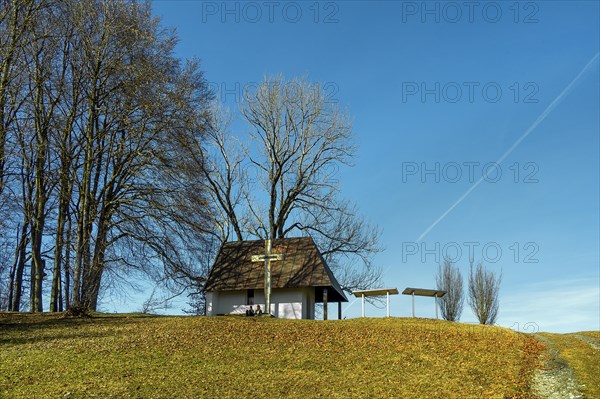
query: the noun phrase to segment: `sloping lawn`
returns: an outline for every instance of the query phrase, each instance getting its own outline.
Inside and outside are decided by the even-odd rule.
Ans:
[[[533,337],[501,328],[422,319],[358,319],[339,321],[304,321],[235,317],[144,317],[137,315],[99,315],[90,319],[65,319],[55,315],[0,315],[0,398],[318,398],[534,398],[529,392],[528,381],[542,347]]]

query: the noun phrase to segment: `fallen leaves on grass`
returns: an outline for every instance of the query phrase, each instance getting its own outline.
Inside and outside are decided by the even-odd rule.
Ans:
[[[59,319],[54,316],[32,316],[0,319],[0,397],[82,397],[189,398],[213,397],[224,398],[324,397],[331,398],[532,398],[527,382],[542,346],[528,335],[501,328],[422,319],[359,319],[339,321],[319,321],[213,317],[177,317],[97,316],[92,319]]]

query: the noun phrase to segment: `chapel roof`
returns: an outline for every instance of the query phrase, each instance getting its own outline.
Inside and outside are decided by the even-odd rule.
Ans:
[[[348,301],[343,291],[328,265],[311,237],[297,237],[272,240],[272,254],[284,254],[284,260],[271,261],[271,280],[273,289],[284,288],[319,287],[328,289],[328,302],[344,302]],[[264,262],[252,262],[252,256],[264,254],[265,250],[265,240],[255,240],[253,241],[240,241],[224,243],[216,259],[205,286],[206,292],[252,289],[264,289]],[[323,302],[322,290],[316,290],[315,302]]]

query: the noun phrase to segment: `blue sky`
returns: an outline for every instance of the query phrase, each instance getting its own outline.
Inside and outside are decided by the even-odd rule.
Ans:
[[[600,9],[597,1],[473,2],[340,1],[336,2],[239,2],[153,1],[153,9],[166,26],[175,27],[180,37],[177,56],[200,58],[208,80],[226,104],[235,109],[244,87],[262,80],[265,75],[303,76],[322,85],[326,92],[352,115],[358,154],[354,168],[339,171],[344,197],[356,202],[367,219],[383,228],[382,243],[386,250],[375,259],[383,267],[385,286],[433,288],[437,264],[444,254],[455,258],[465,277],[468,272],[469,251],[491,269],[503,272],[499,325],[522,330],[568,331],[600,329],[599,180],[599,77]],[[410,297],[400,295],[392,298],[392,316],[410,316]],[[417,298],[417,316],[434,317],[431,298]],[[360,303],[351,301],[343,310],[348,317],[360,316]],[[434,226],[430,227],[482,177],[482,181]],[[466,304],[462,322],[476,321]],[[381,316],[385,310],[368,307],[368,315]]]

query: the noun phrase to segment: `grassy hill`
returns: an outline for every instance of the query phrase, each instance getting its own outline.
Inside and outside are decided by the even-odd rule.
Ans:
[[[101,315],[88,319],[68,319],[58,315],[0,314],[0,397],[7,398],[300,398],[533,398],[528,385],[538,357],[544,347],[532,336],[497,327],[471,325],[424,319],[358,319],[339,321],[297,321],[260,318],[210,317],[152,317],[137,315]]]

